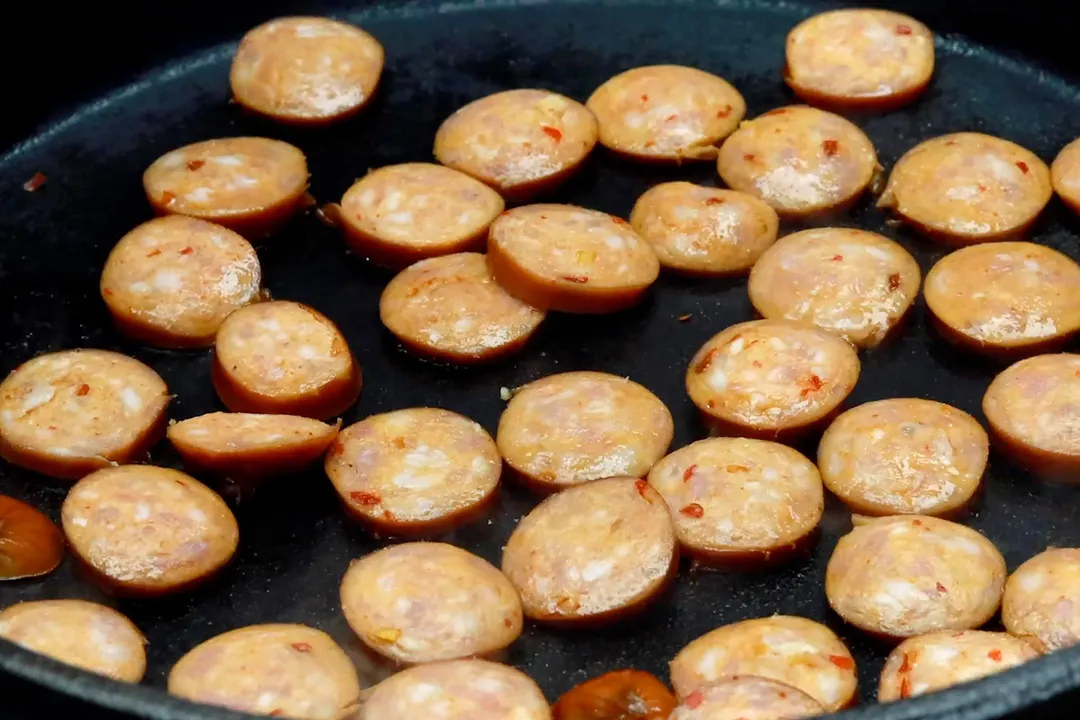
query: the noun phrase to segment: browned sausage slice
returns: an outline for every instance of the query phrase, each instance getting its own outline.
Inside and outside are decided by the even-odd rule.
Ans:
[[[9,496],[0,495],[0,581],[18,580],[43,576],[55,570],[63,560],[66,548],[66,541],[59,527],[47,516],[29,504]]]
[[[222,569],[234,555],[238,542],[238,527],[233,514],[217,494],[186,474],[166,468],[133,465],[101,470],[85,477],[72,488],[62,506],[62,525],[72,551],[85,564],[92,575],[110,590],[129,595],[161,595],[185,589],[205,581]]]
[[[295,302],[275,301],[248,306],[235,312],[226,319],[216,336],[212,380],[217,393],[226,407],[235,412],[289,414],[324,419],[340,415],[357,400],[361,387],[361,373],[344,337],[331,320],[313,309]]]
[[[360,110],[375,93],[384,65],[384,49],[373,36],[352,25],[322,17],[287,17],[269,21],[249,31],[241,41],[230,70],[230,84],[236,101],[248,109],[282,122],[304,124],[328,122],[346,117]]]
[[[1050,548],[1025,562],[1011,575],[1006,583],[1002,606],[1002,621],[1007,631],[1030,642],[1042,652],[1051,652],[1080,644],[1080,614],[1076,611],[1080,603],[1080,548]]]
[[[104,350],[69,350],[39,356],[17,367],[0,385],[0,456],[13,464],[59,478],[76,479],[97,469],[138,459],[160,435],[170,397],[164,381],[151,369],[133,358]]]
[[[671,715],[670,720],[797,720],[801,718],[817,717],[823,713],[822,706],[800,690],[772,680],[750,676],[741,676],[703,686],[686,697]]]
[[[344,577],[341,587],[341,603],[347,622],[363,643],[378,654],[397,662],[411,664],[486,655],[505,649],[521,635],[523,621],[521,601],[513,585],[500,571],[481,558],[449,544],[418,542],[388,547],[352,562]]]
[[[1076,213],[1080,213],[1080,137],[1062,149],[1051,165],[1051,179],[1053,188],[1067,205]]]
[[[138,683],[146,671],[145,638],[130,620],[115,610],[100,604],[78,600],[41,600],[15,604],[0,612],[0,637],[57,660],[121,682]]]
[[[611,478],[569,488],[546,499],[519,522],[503,551],[502,570],[521,594],[525,615],[534,620],[561,624],[604,621],[639,611],[655,599],[674,577],[678,562],[677,541],[666,506],[659,494],[643,480]]]
[[[199,703],[225,707],[239,712],[307,720],[345,720],[355,713],[360,693],[360,686],[356,671],[347,654],[324,632],[303,625],[268,624],[250,626],[230,631],[207,640],[185,654],[170,671],[168,678],[168,693]]]
[[[750,274],[749,293],[753,305],[764,317],[806,323],[840,335],[858,347],[869,348],[879,345],[900,322],[914,303],[922,275],[915,260],[902,246],[878,234],[850,228],[821,228],[794,233],[783,238],[764,252]]]
[[[164,347],[207,347],[213,344],[215,334],[226,317],[235,310],[258,300],[260,296],[261,268],[254,248],[241,236],[219,225],[184,216],[167,216],[142,224],[123,237],[110,253],[100,280],[101,294],[119,328],[126,333],[149,344]]]
[[[598,118],[600,142],[610,149],[636,158],[672,161],[691,160],[713,160],[717,154],[717,145],[735,130],[745,115],[746,105],[742,95],[721,77],[694,68],[674,65],[657,65],[631,69],[614,76],[601,85],[587,101],[586,106]]]
[[[552,709],[554,720],[667,720],[676,705],[675,697],[663,682],[648,672],[627,669],[611,671],[578,684],[558,698]]]

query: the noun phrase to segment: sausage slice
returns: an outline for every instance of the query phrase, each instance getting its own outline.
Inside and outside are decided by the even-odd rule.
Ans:
[[[488,260],[493,276],[508,292],[535,307],[577,313],[604,313],[623,309],[638,302],[659,275],[659,261],[651,246],[637,235],[625,220],[597,211],[566,205],[539,204],[516,208],[501,215],[492,225],[488,248]]]
[[[930,237],[946,243],[961,245],[1015,238],[1023,234],[1034,222],[1051,198],[1052,192],[1049,170],[1044,162],[1028,150],[1006,140],[978,133],[956,133],[927,140],[909,151],[896,163],[877,205],[890,210]]]
[[[519,300],[501,287],[492,275],[485,256],[477,253],[460,253],[420,261],[403,270],[386,286],[380,299],[379,311],[382,322],[406,347],[418,354],[460,364],[492,361],[519,351],[532,336],[546,316],[546,312]]]
[[[18,580],[43,576],[55,570],[61,563],[65,554],[66,542],[61,531],[51,519],[31,505],[6,495],[0,495],[0,581]]]
[[[608,478],[565,490],[546,499],[520,521],[505,546],[501,568],[521,595],[525,616],[537,621],[564,624],[606,621],[640,611],[656,598],[674,578],[679,563],[676,536],[661,496],[644,481],[631,478]]]
[[[166,408],[170,399],[165,383],[151,368],[132,358],[104,350],[80,349],[41,355],[17,367],[0,385],[0,456],[13,464],[57,478],[76,479],[97,469],[138,459],[160,437]]]
[[[119,328],[130,336],[158,347],[210,347],[222,322],[234,310],[257,301],[260,297],[261,269],[255,250],[244,238],[222,226],[185,216],[167,216],[142,224],[123,237],[110,253],[100,280],[101,294]]]
[[[730,188],[757,196],[773,207],[783,219],[793,219],[844,208],[854,203],[870,184],[880,169],[872,142],[856,125],[837,115],[805,106],[791,106],[776,109],[743,124],[722,146],[718,159],[718,173]]]
[[[986,432],[971,415],[950,406],[926,399],[896,398],[863,404],[840,415],[823,434],[818,451],[818,464],[826,487],[856,512],[867,515],[891,515],[908,514],[949,515],[966,506],[978,490],[988,460],[989,442]]]
[[[1051,179],[1053,188],[1073,212],[1080,214],[1080,137],[1062,149],[1051,165]]]
[[[693,641],[679,652],[670,665],[672,683],[678,697],[685,701],[702,686],[736,676],[758,676],[789,685],[808,695],[830,712],[842,709],[855,702],[857,687],[856,667],[850,651],[827,626],[801,617],[776,615],[770,617],[748,620],[720,627]]]
[[[136,626],[125,616],[107,606],[80,600],[63,599],[23,602],[12,605],[0,612],[0,637],[58,661],[122,682],[137,683],[142,679],[146,669],[145,639]]]
[[[675,430],[671,413],[661,400],[644,387],[625,378],[597,372],[569,372],[542,378],[517,389],[500,419],[497,435],[499,452],[510,467],[527,483],[543,490],[556,490],[597,479],[616,476],[642,477],[668,451]]]
[[[586,102],[586,107],[593,112],[599,123],[599,140],[606,148],[639,159],[673,161],[715,159],[717,146],[736,129],[745,115],[746,105],[742,95],[721,77],[694,68],[675,65],[657,65],[635,68],[621,73],[604,82]]]
[[[823,487],[816,467],[797,451],[777,443],[739,438],[712,438],[699,441],[672,453],[655,465],[649,473],[648,481],[663,497],[670,510],[672,521],[683,549],[695,556],[722,562],[761,562],[784,557],[805,544],[820,521],[824,508]]]
[[[779,222],[776,211],[754,196],[733,191],[704,187],[685,182],[671,182],[657,185],[647,191],[637,200],[630,217],[631,227],[651,244],[663,267],[691,274],[710,275],[740,274],[750,269],[765,250],[776,241]]]
[[[817,717],[823,713],[823,707],[807,695],[793,687],[764,678],[749,676],[742,676],[703,686],[686,697],[671,715],[670,720],[796,720],[800,718]]]
[[[878,234],[850,228],[824,228],[801,231],[787,236],[765,251],[751,272],[748,292],[754,306],[765,318],[782,319],[809,324],[840,335],[858,347],[871,348],[881,343],[900,322],[915,302],[922,274],[915,260],[902,246]]]
[[[182,590],[204,582],[221,570],[233,558],[238,542],[238,527],[233,514],[217,494],[188,475],[171,469],[141,465],[102,469],[87,476],[73,486],[61,507],[62,526],[72,551],[96,579],[110,590],[127,595],[161,595]]]
[[[225,707],[239,712],[293,718],[300,720],[343,720],[353,716],[359,700],[360,686],[356,671],[347,654],[324,632],[303,625],[283,624],[246,626],[214,637],[193,648],[174,665],[168,676],[168,693],[199,703]]]
[[[356,402],[361,388],[361,371],[340,331],[331,320],[310,307],[290,301],[274,301],[248,306],[235,312],[226,319],[216,336],[212,380],[218,395],[227,408],[235,412],[287,414],[323,419],[339,415]]]
[[[419,542],[390,546],[352,562],[341,584],[341,603],[347,622],[363,643],[376,653],[397,662],[411,664],[486,655],[505,649],[521,635],[523,621],[521,601],[513,585],[500,571],[481,558],[449,544]]]
[[[1075,611],[1080,602],[1080,548],[1050,548],[1025,562],[1010,576],[1005,586],[1002,607],[1002,621],[1008,633],[1026,640],[1042,652],[1051,652],[1080,644],[1080,615]]]
[[[874,519],[857,525],[851,532],[840,539],[828,563],[826,575],[826,594],[830,605],[844,620],[867,632],[888,638],[905,638],[940,631],[957,631],[977,628],[987,622],[998,610],[1006,575],[1005,561],[990,541],[974,530],[952,522],[927,516],[895,516]]]
[[[637,670],[616,670],[591,679],[576,686],[561,696],[552,707],[553,720],[560,720],[667,720],[677,703],[670,690],[658,679],[649,673]]]

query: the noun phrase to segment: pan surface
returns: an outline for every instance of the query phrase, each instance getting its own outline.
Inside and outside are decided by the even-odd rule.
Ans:
[[[77,110],[0,156],[0,374],[40,353],[75,347],[103,347],[133,355],[157,369],[177,396],[169,414],[178,420],[220,408],[209,381],[210,353],[155,351],[128,341],[111,327],[96,286],[106,254],[123,234],[152,215],[140,188],[141,171],[159,155],[179,145],[219,136],[264,135],[293,142],[309,156],[312,194],[322,202],[334,201],[367,169],[405,161],[427,161],[438,123],[465,102],[498,90],[537,85],[584,100],[605,78],[636,65],[669,62],[695,66],[724,76],[746,95],[749,117],[794,101],[780,79],[785,34],[797,21],[825,4],[774,2],[595,2],[508,0],[353,4],[296,4],[288,10],[328,12],[363,25],[387,47],[387,69],[377,101],[358,118],[324,130],[289,130],[245,115],[229,101],[227,71],[236,40],[177,59]],[[432,405],[464,413],[493,432],[503,405],[499,391],[558,371],[593,369],[631,377],[659,395],[674,412],[677,448],[705,435],[682,384],[690,355],[715,332],[753,316],[744,281],[684,280],[665,275],[644,305],[609,317],[552,316],[518,358],[476,370],[423,363],[404,353],[378,322],[377,298],[391,275],[347,253],[338,233],[307,214],[259,248],[267,285],[275,298],[301,301],[323,311],[341,327],[365,371],[362,401],[344,416],[345,424],[391,409]],[[126,688],[70,670],[0,642],[1,683],[37,682],[60,692],[34,701],[38,709],[71,696],[139,718],[238,717],[170,699],[161,692],[169,667],[192,646],[229,629],[262,622],[299,622],[324,629],[349,649],[357,646],[338,606],[338,584],[349,562],[381,545],[347,521],[325,476],[318,470],[266,486],[236,508],[242,541],[235,564],[218,581],[194,594],[152,601],[113,601],[76,576],[70,560],[45,579],[0,585],[0,603],[75,596],[115,605],[140,627],[149,639],[148,687]],[[537,680],[551,701],[576,683],[614,668],[637,667],[667,677],[666,663],[689,641],[719,625],[778,612],[825,621],[849,644],[858,662],[864,706],[850,718],[990,720],[1080,687],[1080,650],[1059,653],[983,683],[885,708],[871,706],[887,647],[873,643],[828,611],[823,585],[825,563],[851,516],[835,502],[827,510],[820,541],[810,558],[760,573],[681,572],[674,592],[642,619],[609,631],[565,632],[530,625],[505,658]],[[973,129],[1014,140],[1048,161],[1078,132],[1068,118],[1080,116],[1080,84],[958,37],[939,38],[937,76],[927,95],[909,110],[855,118],[872,139],[886,168],[917,141],[948,132]],[[979,401],[999,367],[949,349],[929,330],[921,300],[905,333],[887,346],[863,355],[863,374],[848,404],[911,395],[947,402],[982,418]],[[1012,568],[1048,546],[1080,546],[1080,489],[1041,484],[992,456],[981,503],[965,522],[989,536]],[[674,179],[717,185],[712,163],[669,169],[635,166],[598,151],[573,181],[548,197],[626,216],[637,196],[656,183]],[[503,544],[537,497],[508,483],[493,515],[443,537],[498,564]],[[56,518],[68,485],[0,465],[0,492],[27,500]],[[839,222],[898,238],[927,271],[944,250],[902,229],[890,228],[869,200]],[[1034,233],[1035,239],[1080,260],[1075,223],[1056,200]],[[354,654],[366,685],[384,674],[358,652]],[[19,189],[36,172],[46,173],[48,184],[33,194]],[[152,453],[155,464],[179,464],[164,442]],[[265,6],[246,19],[252,26],[272,14]]]

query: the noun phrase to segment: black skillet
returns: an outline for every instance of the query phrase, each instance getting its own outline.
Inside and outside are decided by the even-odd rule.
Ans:
[[[215,409],[207,352],[161,352],[137,346],[111,329],[96,286],[107,251],[123,233],[151,216],[140,186],[140,173],[155,157],[176,146],[222,135],[260,134],[292,141],[309,155],[314,196],[333,201],[368,168],[429,157],[439,121],[468,101],[498,90],[526,86],[549,87],[582,100],[607,76],[636,65],[672,61],[717,72],[745,93],[751,116],[793,101],[780,76],[785,33],[802,17],[836,3],[720,0],[653,2],[486,0],[334,2],[259,0],[183,0],[179,2],[22,4],[4,19],[4,143],[12,146],[0,158],[0,375],[38,353],[74,347],[104,347],[132,354],[157,368],[178,396],[170,414],[181,419]],[[467,414],[493,430],[503,405],[498,391],[556,371],[595,369],[631,376],[666,400],[677,420],[676,447],[703,435],[681,381],[689,356],[712,333],[751,316],[744,281],[687,281],[665,276],[643,306],[611,317],[553,317],[520,358],[478,371],[439,367],[406,356],[379,325],[375,303],[390,275],[346,253],[336,233],[307,215],[262,247],[263,270],[274,296],[310,303],[340,324],[365,369],[365,393],[345,422],[395,408],[435,404]],[[315,472],[276,483],[237,508],[243,539],[235,565],[217,583],[193,595],[147,602],[112,602],[76,577],[69,562],[45,579],[0,586],[0,605],[39,598],[80,597],[114,603],[143,629],[149,640],[149,677],[139,688],[108,683],[0,642],[0,718],[223,719],[238,716],[173,700],[161,691],[170,665],[192,646],[227,629],[259,622],[302,622],[325,629],[346,645],[355,645],[337,604],[338,582],[348,562],[379,545],[346,522],[323,475]],[[859,662],[863,706],[846,716],[854,720],[980,720],[1078,714],[1080,649],[1047,657],[987,681],[884,708],[871,704],[886,648],[868,640],[828,611],[823,592],[824,565],[849,516],[834,505],[812,558],[760,573],[682,573],[674,593],[645,619],[608,632],[554,632],[531,625],[506,658],[535,678],[552,700],[578,682],[611,669],[636,666],[666,677],[666,663],[687,641],[721,624],[781,612],[823,620],[841,634]],[[907,0],[880,4],[912,12],[939,33],[938,68],[931,90],[914,107],[886,115],[855,118],[872,138],[886,167],[921,139],[952,131],[979,130],[1015,140],[1048,160],[1080,131],[1080,64],[1075,59],[1075,18],[1051,1]],[[297,131],[248,117],[228,101],[227,68],[236,41],[245,29],[280,13],[330,13],[362,24],[385,44],[389,61],[379,97],[361,117],[329,129]],[[930,397],[975,413],[996,367],[948,349],[928,330],[921,305],[903,338],[864,356],[864,370],[851,404],[894,396]],[[968,520],[1001,548],[1011,568],[1050,545],[1080,545],[1080,489],[1044,486],[993,457],[981,506]],[[550,197],[626,216],[637,195],[659,181],[678,178],[716,184],[711,164],[671,170],[637,167],[597,151],[576,180]],[[497,563],[505,539],[536,498],[511,485],[494,515],[446,538]],[[2,464],[0,491],[28,500],[56,517],[66,486]],[[899,238],[927,270],[942,249],[889,226],[868,201],[843,221]],[[1038,240],[1080,259],[1077,224],[1056,201],[1034,233]],[[48,183],[32,195],[20,185],[38,171]],[[177,459],[162,445],[152,459],[169,465]],[[356,655],[366,683],[380,674]]]

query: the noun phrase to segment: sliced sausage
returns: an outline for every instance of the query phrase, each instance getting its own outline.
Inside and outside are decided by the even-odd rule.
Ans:
[[[789,439],[827,424],[856,384],[861,368],[855,349],[841,338],[817,329],[779,320],[762,320],[733,325],[712,338],[693,356],[686,375],[686,385],[690,398],[702,413],[705,421],[721,433],[768,439]]]
[[[826,594],[830,605],[844,620],[869,633],[890,638],[907,638],[932,632],[974,629],[986,623],[998,610],[1006,575],[1005,561],[990,541],[976,531],[959,524],[927,516],[892,516],[858,523],[852,531],[840,539],[828,563],[826,575]]]
[[[393,675],[376,686],[363,706],[363,720],[400,720],[404,718],[428,718],[446,720],[550,720],[551,712],[542,692],[530,678],[515,668],[483,660],[464,659],[420,665]]]
[[[1020,236],[1031,226],[1052,197],[1050,171],[1044,162],[1028,150],[1006,140],[978,133],[955,133],[925,141],[903,155],[894,167],[878,203],[879,207],[890,210],[930,237],[946,243],[961,245],[1008,239]]]
[[[321,17],[289,17],[275,19],[254,28],[243,37],[233,59],[230,74],[230,85],[236,101],[247,109],[281,122],[301,124],[323,123],[344,118],[360,110],[374,94],[384,67],[384,49],[374,37],[353,25]]]
[[[374,170],[351,186],[341,200],[340,219],[347,240],[355,253],[388,267],[401,268],[422,259],[482,248],[491,222],[504,210],[505,203],[500,195],[485,184],[457,170],[429,163],[404,163]]]
[[[502,650],[515,641],[521,633],[523,621],[521,600],[512,584],[500,571],[481,558],[449,544],[418,542],[388,547],[354,561],[344,576],[341,587],[341,603],[347,622],[363,643],[378,654],[397,662],[411,664],[486,655]]]
[[[827,626],[801,617],[777,615],[770,617],[748,620],[720,627],[693,641],[679,652],[670,665],[672,683],[678,697],[685,701],[694,691],[707,684],[737,676],[757,676],[790,685],[812,698],[828,711],[837,711],[855,703],[857,684],[856,666],[850,651]]]
[[[785,219],[797,218],[845,208],[854,203],[870,184],[880,169],[874,147],[869,139],[856,125],[837,115],[805,106],[791,106],[776,109],[743,124],[722,146],[718,159],[719,175],[730,188],[757,196],[770,205]]]
[[[105,350],[81,349],[41,355],[17,367],[0,385],[0,456],[13,464],[57,478],[76,479],[97,469],[138,459],[160,437],[170,396],[164,382],[151,368],[132,358]]]
[[[988,458],[989,441],[986,433],[973,416],[947,405],[926,399],[896,398],[863,404],[840,415],[823,434],[818,451],[818,464],[826,487],[856,512],[865,515],[894,515],[905,514],[950,515],[967,506],[979,489]]]
[[[648,481],[663,497],[670,510],[673,524],[683,549],[692,555],[720,562],[763,562],[785,558],[795,550],[803,548],[820,521],[824,508],[823,486],[817,468],[797,451],[774,442],[737,438],[713,438],[699,441],[672,453],[655,465],[649,473]]]
[[[630,218],[631,227],[652,246],[662,266],[681,272],[704,275],[744,274],[776,239],[779,222],[776,212],[762,201],[749,194],[694,185],[686,182],[670,182],[656,185],[641,196],[634,206]]]
[[[492,275],[485,256],[477,253],[460,253],[420,261],[402,271],[386,286],[380,299],[379,311],[382,322],[407,348],[421,355],[460,364],[493,361],[520,350],[532,336],[546,316],[546,312],[519,300],[501,287]]]
[[[537,621],[564,624],[605,621],[637,612],[656,599],[674,577],[679,563],[676,536],[661,496],[643,480],[630,478],[609,478],[570,488],[549,497],[521,519],[504,548],[502,569],[521,595],[526,617]]]
[[[66,542],[60,530],[51,519],[29,504],[5,495],[0,495],[0,581],[25,579],[46,575],[58,567],[65,554]]]
[[[816,717],[824,713],[822,706],[800,690],[772,680],[750,676],[742,676],[703,686],[686,697],[672,714],[670,720],[796,720],[800,718]]]
[[[1053,188],[1073,212],[1080,213],[1080,137],[1062,149],[1051,165],[1051,179]]]
[[[45,600],[17,603],[0,612],[0,637],[58,661],[122,682],[137,683],[142,679],[146,669],[145,637],[127,617],[106,606],[86,601],[65,599],[61,600]]]
[[[787,36],[784,79],[796,94],[808,102],[837,108],[888,110],[907,104],[921,95],[930,82],[935,66],[934,36],[924,24],[904,14],[877,9],[843,9],[817,14],[797,25]]]
[[[599,122],[599,142],[609,149],[635,158],[679,162],[683,160],[713,160],[717,155],[717,146],[737,128],[746,113],[746,104],[741,94],[722,78],[699,69],[675,65],[657,65],[631,69],[614,76],[601,85],[586,102],[586,107],[593,112]]]
[[[297,720],[344,720],[353,716],[359,701],[360,686],[356,671],[347,654],[324,632],[303,625],[285,624],[269,624],[244,627],[215,636],[192,649],[174,665],[168,676],[168,693],[199,703],[225,707],[239,712],[293,718]]]
[[[1062,345],[1080,330],[1080,265],[1065,255],[1049,248],[1029,242],[1001,242],[963,248],[945,256],[928,272],[925,290],[926,302],[938,328],[946,338],[968,349],[989,354],[1028,354]]]
[[[890,702],[941,690],[960,684],[974,681],[1022,664],[1038,656],[1038,652],[1027,642],[1004,633],[970,630],[958,632],[939,632],[908,639],[902,643],[889,655],[881,675],[878,691],[878,702]]]
[[[339,415],[356,402],[361,388],[361,371],[340,331],[331,320],[310,307],[290,301],[274,301],[248,306],[235,312],[226,319],[216,336],[212,376],[213,385],[224,405],[234,412],[288,414],[324,419]]]
[[[785,237],[765,251],[750,273],[749,294],[754,306],[763,317],[806,323],[840,335],[859,348],[871,348],[880,344],[899,324],[914,303],[922,275],[915,260],[902,246],[878,234],[850,228],[822,228],[802,231]]]
[[[494,499],[502,471],[502,462],[491,436],[477,423],[456,413],[436,408],[412,408],[372,416],[343,430],[327,455],[325,466],[327,474],[351,515],[364,524],[380,532],[393,535],[437,531],[461,524],[481,514]]]
[[[306,193],[308,178],[306,158],[298,148],[282,141],[256,137],[234,137],[204,141],[176,149],[157,159],[144,173],[143,184],[150,203],[158,214],[181,214],[219,223],[251,239],[259,239],[275,231],[310,201]]]
[[[569,372],[542,378],[517,389],[500,419],[497,435],[499,452],[510,467],[527,483],[543,490],[556,490],[597,479],[618,476],[643,477],[668,450],[674,434],[673,418],[664,403],[646,388],[625,378],[598,372]]]
[[[624,309],[638,302],[659,275],[659,261],[651,246],[637,235],[625,220],[597,211],[566,205],[539,204],[516,208],[501,215],[492,225],[488,248],[488,260],[493,276],[511,294],[536,307],[567,312],[602,313]]]
[[[561,696],[552,707],[553,720],[662,720],[667,720],[677,703],[670,690],[656,677],[646,672],[635,670],[616,670],[591,679],[576,686]]]
[[[61,510],[62,526],[72,551],[94,578],[114,592],[127,595],[161,595],[186,589],[204,582],[220,571],[232,559],[238,544],[238,526],[233,514],[217,494],[188,475],[168,468],[134,465],[100,470],[80,480],[67,495]]]
[[[1002,621],[1008,633],[1031,642],[1040,652],[1052,652],[1080,644],[1080,614],[1076,611],[1080,602],[1080,548],[1050,548],[1025,562],[1011,575],[1006,583],[1002,606]]]
[[[558,184],[580,166],[597,142],[598,130],[596,117],[585,106],[563,95],[541,89],[515,89],[486,96],[459,109],[440,126],[435,137],[434,154],[440,163],[473,176],[510,198],[521,198]]]
[[[222,226],[185,216],[167,216],[142,224],[123,237],[110,253],[101,277],[100,292],[114,320],[123,332],[148,344],[161,347],[210,347],[223,321],[230,313],[259,299],[261,290],[261,268],[255,250],[244,238]]]
[[[1080,466],[1080,355],[1056,354],[1039,356],[1020,361],[1000,373],[989,386],[982,403],[995,445],[1021,465],[1039,474],[1050,478],[1074,481]]]

